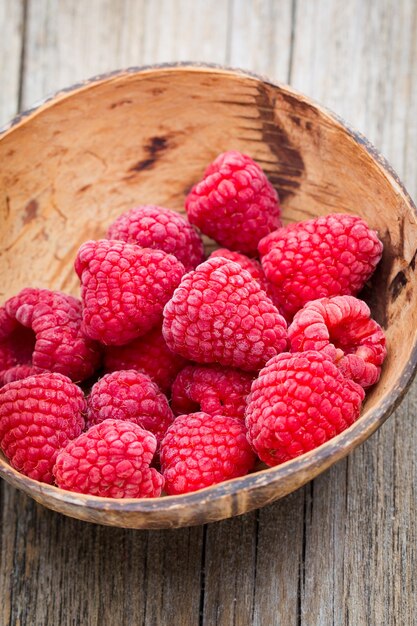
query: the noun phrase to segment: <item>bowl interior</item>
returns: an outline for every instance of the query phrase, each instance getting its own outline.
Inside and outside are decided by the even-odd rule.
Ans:
[[[221,151],[236,149],[250,154],[262,167],[279,192],[282,201],[284,222],[306,219],[336,211],[362,215],[385,243],[382,262],[363,295],[387,335],[388,355],[379,384],[369,393],[363,417],[365,427],[352,430],[349,440],[351,447],[371,434],[392,407],[410,377],[415,359],[417,308],[416,282],[417,222],[412,203],[389,167],[361,136],[350,131],[339,120],[288,87],[277,86],[243,73],[203,67],[162,67],[139,71],[126,71],[84,84],[61,94],[20,118],[0,138],[0,239],[2,278],[2,301],[27,285],[60,289],[78,295],[79,287],[72,265],[78,248],[84,240],[104,236],[107,226],[121,212],[137,204],[158,204],[183,212],[184,197],[210,161]],[[284,494],[276,486],[281,474],[299,472],[287,493],[318,473],[313,454],[301,473],[297,463],[265,472],[275,488],[262,503]],[[348,451],[342,437],[338,454],[328,445],[324,467]],[[229,514],[260,505],[251,501]],[[196,499],[201,504],[207,497],[203,494]],[[239,489],[244,490],[245,482],[240,479]],[[202,512],[198,522],[206,520]]]

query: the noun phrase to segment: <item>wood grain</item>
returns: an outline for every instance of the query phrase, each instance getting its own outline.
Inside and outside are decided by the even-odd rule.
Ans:
[[[289,82],[293,12],[294,1],[290,0],[283,0],[279,2],[272,0],[234,0],[231,4],[230,21],[233,26],[229,30],[229,38],[225,63],[265,75],[279,82]]]
[[[20,95],[21,75],[23,55],[25,2],[21,0],[12,1],[8,0],[0,0],[0,26],[3,25],[1,32],[0,43],[0,83],[1,87],[0,108],[0,127],[15,115],[18,108]]]
[[[417,613],[415,579],[417,448],[415,422],[417,391],[415,385],[395,415],[377,434],[349,458],[348,467],[343,461],[304,489],[258,512],[256,571],[253,567],[253,544],[245,533],[246,517],[213,525],[203,543],[202,528],[176,531],[139,532],[102,528],[68,519],[43,509],[5,484],[0,485],[1,526],[0,567],[0,624],[151,624],[162,623],[195,624],[206,615],[231,615],[211,603],[236,606],[241,624],[353,625],[378,623],[374,617],[384,615],[382,623],[413,624]],[[224,41],[224,13],[218,8],[204,53],[199,53],[203,16],[212,10],[203,6],[197,34],[184,30],[181,54],[163,12],[149,8],[150,2],[93,0],[85,12],[81,0],[53,2],[30,0],[26,62],[29,66],[23,77],[25,107],[57,88],[102,71],[139,63],[192,58],[231,64],[270,74],[282,81],[293,75],[295,85],[340,113],[377,143],[391,160],[415,198],[417,189],[415,146],[417,141],[416,18],[413,0],[341,3],[336,0],[293,0],[295,50],[291,61],[288,46],[291,35],[291,22],[278,23],[290,3],[236,0],[225,3],[229,17],[235,10],[234,23],[228,22]],[[230,559],[234,559],[242,577],[248,572],[244,585],[254,585],[253,616],[242,612],[248,601],[234,598],[237,574],[230,573]],[[14,114],[15,103],[3,86],[19,84],[19,77],[10,70],[17,60],[13,54],[12,65],[1,65],[0,72],[7,71],[7,81],[1,80],[0,106],[6,107],[5,119]],[[187,587],[173,608],[153,599],[160,596],[163,578],[171,594],[177,593],[183,569]],[[208,576],[200,603],[204,610],[199,616],[201,555],[206,551],[205,568]],[[0,46],[12,38],[13,22],[1,20]],[[221,549],[220,534],[227,547],[227,577],[219,569]],[[187,21],[191,3],[177,3],[176,20]],[[145,597],[140,586],[150,566],[153,570]],[[20,2],[3,0],[0,6],[15,11]],[[168,568],[161,555],[169,553]],[[242,533],[246,537],[243,550],[240,544]],[[160,40],[156,51],[153,39]],[[152,555],[144,547],[152,545]]]
[[[304,623],[337,624],[413,624],[417,613],[416,594],[412,573],[416,568],[416,493],[417,466],[415,412],[417,388],[415,384],[396,414],[367,442],[343,462],[313,482],[314,494],[307,507],[305,571],[309,573],[304,582],[301,605]],[[316,2],[298,2],[296,14],[292,84],[326,104],[356,126],[377,145],[400,173],[412,196],[417,195],[417,165],[409,147],[416,141],[417,97],[417,51],[415,34],[417,30],[417,12],[415,3],[405,1],[372,3],[357,1],[342,3],[321,0]]]

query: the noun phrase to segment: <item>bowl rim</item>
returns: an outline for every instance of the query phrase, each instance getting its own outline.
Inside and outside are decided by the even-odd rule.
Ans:
[[[378,429],[400,403],[412,382],[417,370],[417,334],[415,332],[409,359],[404,365],[397,379],[395,387],[376,406],[365,413],[346,430],[313,450],[279,465],[226,481],[193,492],[150,499],[142,498],[115,499],[71,492],[32,479],[13,469],[0,452],[0,476],[29,495],[43,497],[71,505],[88,505],[89,509],[99,512],[107,511],[146,514],[154,511],[176,513],[187,507],[200,506],[235,495],[243,491],[248,492],[272,485],[299,473],[302,477],[295,488],[300,487],[349,453]],[[365,150],[374,161],[381,173],[405,200],[417,219],[417,208],[392,166],[367,138],[348,124],[338,115],[290,86],[253,72],[218,64],[183,61],[185,62],[163,63],[130,67],[99,74],[52,93],[17,115],[0,129],[0,141],[18,126],[23,125],[33,117],[58,102],[90,87],[129,75],[184,70],[242,77],[269,85],[308,104],[341,128],[349,138]],[[215,519],[221,519],[226,516],[217,515]],[[255,503],[251,508],[258,508]],[[240,513],[236,510],[232,515]]]

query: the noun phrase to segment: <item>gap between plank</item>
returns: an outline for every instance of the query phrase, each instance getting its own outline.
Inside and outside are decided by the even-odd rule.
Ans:
[[[229,0],[228,4],[227,15],[226,43],[226,48],[225,59],[226,65],[230,66],[231,62],[231,53],[232,35],[233,33],[232,28],[234,9],[234,0]]]
[[[206,551],[207,525],[203,525],[203,530],[202,542],[201,557],[200,582],[200,592],[199,615],[199,626],[203,626],[204,622],[204,611],[205,589],[205,573]]]
[[[291,85],[293,66],[293,62],[295,42],[295,31],[297,11],[297,0],[292,0],[291,13],[291,25],[290,46],[289,61],[287,79],[287,83]]]
[[[251,617],[252,623],[253,625],[255,621],[255,614],[256,592],[257,570],[258,547],[259,537],[259,509],[256,510],[255,525],[255,538],[254,561],[254,575],[253,588],[252,609],[252,613]]]
[[[23,87],[25,71],[26,43],[27,35],[28,13],[28,6],[29,0],[21,0],[23,8],[22,18],[21,35],[22,37],[20,54],[19,71],[19,79],[18,98],[17,102],[18,112],[21,112],[23,103]]]

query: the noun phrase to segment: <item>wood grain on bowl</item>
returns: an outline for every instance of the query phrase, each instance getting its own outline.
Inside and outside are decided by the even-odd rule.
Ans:
[[[214,67],[183,65],[126,70],[96,79],[61,93],[18,119],[0,136],[1,187],[0,200],[0,244],[3,270],[3,300],[27,285],[61,289],[77,294],[78,283],[72,268],[76,252],[82,241],[103,236],[109,223],[124,210],[140,203],[152,203],[183,211],[184,197],[210,161],[219,153],[233,148],[250,154],[264,169],[282,197],[284,221],[289,222],[338,211],[359,214],[377,231],[385,246],[382,262],[364,293],[387,336],[388,354],[379,384],[369,393],[362,417],[344,433],[315,450],[275,468],[262,471],[191,494],[150,500],[111,500],[74,494],[30,480],[12,469],[4,459],[0,459],[0,475],[48,507],[80,519],[119,526],[137,528],[176,527],[214,521],[255,509],[295,490],[334,463],[371,435],[395,408],[411,380],[417,361],[417,279],[415,269],[417,249],[417,218],[415,206],[386,162],[363,137],[349,129],[340,119],[288,87],[276,85],[250,74]]]

